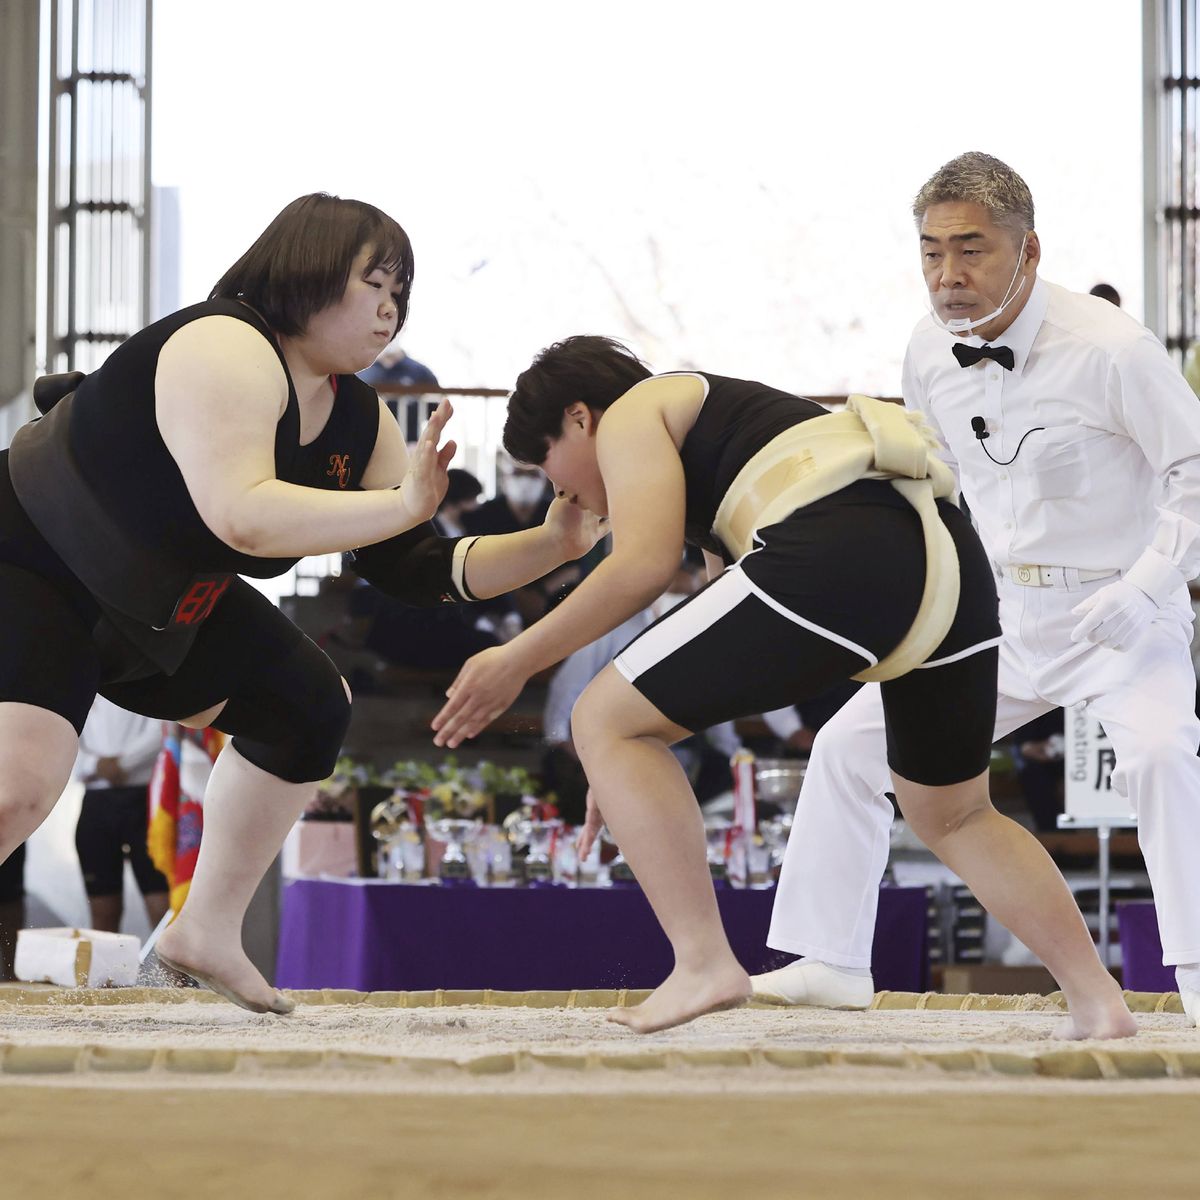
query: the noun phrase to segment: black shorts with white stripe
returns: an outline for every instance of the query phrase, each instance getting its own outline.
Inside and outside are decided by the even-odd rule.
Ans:
[[[861,481],[760,531],[757,548],[644,631],[619,654],[613,665],[672,722],[692,731],[810,699],[877,662],[895,648],[911,626],[924,588],[926,552],[916,511],[885,481]],[[987,769],[996,709],[997,645],[1000,637],[995,581],[988,559],[965,514],[943,501],[938,506],[958,551],[961,584],[958,610],[946,638],[923,667],[882,685],[890,766],[902,777],[931,787],[960,782]]]

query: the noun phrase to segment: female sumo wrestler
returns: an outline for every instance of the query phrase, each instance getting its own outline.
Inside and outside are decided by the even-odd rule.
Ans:
[[[159,957],[253,1011],[287,1012],[292,1004],[269,986],[242,951],[241,928],[248,901],[295,820],[334,764],[349,720],[350,693],[329,659],[241,576],[279,576],[304,555],[354,550],[354,570],[381,589],[418,605],[490,597],[530,581],[589,550],[603,530],[596,518],[564,500],[554,503],[542,527],[505,537],[441,538],[430,521],[445,491],[453,441],[438,445],[452,408],[441,404],[410,457],[397,424],[371,388],[357,379],[404,323],[414,274],[409,238],[395,221],[369,204],[315,193],[289,204],[215,286],[210,298],[151,325],[122,344],[91,374],[40,380],[34,395],[46,415],[21,429],[0,461],[0,764],[0,862],[38,827],[68,782],[79,734],[96,692],[130,711],[198,727],[211,725],[232,736],[215,765],[206,794],[203,840],[187,904],[158,942]]]
[[[520,376],[509,403],[504,443],[515,459],[540,465],[564,500],[612,520],[613,551],[558,608],[507,644],[467,660],[434,723],[436,743],[455,747],[508,707],[529,676],[597,638],[654,601],[676,570],[685,540],[704,548],[711,582],[635,638],[583,693],[573,712],[573,732],[594,801],[585,837],[594,836],[602,813],[672,942],[674,971],[643,1004],[612,1016],[640,1032],[664,1028],[747,999],[751,985],[725,938],[707,868],[701,816],[670,744],[712,724],[801,701],[851,677],[882,680],[889,762],[901,811],[919,836],[1052,971],[1070,1003],[1069,1037],[1123,1036],[1136,1031],[1119,989],[1103,968],[1069,889],[1035,838],[991,807],[988,785],[999,633],[995,585],[986,557],[964,514],[948,500],[954,480],[932,451],[932,436],[900,407],[854,396],[845,412],[831,414],[815,403],[754,382],[691,371],[654,376],[618,342],[582,335],[551,346]]]

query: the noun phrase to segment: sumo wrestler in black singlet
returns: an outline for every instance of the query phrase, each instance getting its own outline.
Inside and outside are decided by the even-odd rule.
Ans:
[[[604,529],[560,502],[541,527],[512,537],[442,538],[430,521],[444,493],[453,443],[438,444],[452,410],[444,400],[410,454],[391,414],[354,374],[368,366],[404,323],[413,274],[411,246],[403,229],[384,212],[361,202],[314,193],[289,204],[217,284],[209,300],[168,317],[133,335],[88,376],[40,381],[34,396],[45,415],[19,430],[0,467],[0,779],[0,863],[35,830],[67,784],[85,716],[97,692],[133,712],[217,728],[233,736],[217,760],[204,799],[205,829],[186,908],[159,940],[159,955],[248,1008],[286,1013],[293,1005],[269,987],[241,950],[240,929],[247,903],[290,828],[338,756],[349,717],[349,693],[330,659],[239,575],[263,578],[283,574],[302,556],[350,550],[357,574],[402,600],[421,605],[488,597],[525,584],[589,550]]]
[[[612,1019],[641,1032],[664,1028],[749,998],[750,978],[729,947],[706,864],[704,825],[685,775],[668,747],[709,724],[790,704],[867,671],[881,679],[892,781],[898,804],[915,832],[1056,975],[1081,1029],[1125,1036],[1136,1028],[1114,982],[1101,965],[1070,891],[1035,838],[990,805],[987,774],[996,700],[998,623],[996,590],[990,565],[964,514],[936,498],[951,493],[954,478],[932,454],[933,436],[899,410],[863,397],[835,416],[806,400],[752,381],[691,372],[654,376],[623,346],[601,337],[579,336],[546,348],[521,375],[510,399],[504,444],[515,459],[540,465],[562,496],[613,519],[613,553],[555,610],[511,641],[467,660],[434,722],[440,741],[453,747],[501,712],[529,675],[609,631],[654,601],[677,571],[685,540],[704,547],[711,582],[639,635],[588,685],[572,712],[572,738],[590,785],[583,853],[604,820],[645,892],[675,952],[673,971],[646,1001],[613,1012]]]

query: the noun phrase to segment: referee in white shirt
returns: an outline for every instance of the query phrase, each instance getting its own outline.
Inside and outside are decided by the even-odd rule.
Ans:
[[[931,311],[912,334],[903,369],[904,403],[925,413],[940,436],[997,572],[1001,626],[997,739],[1051,708],[1087,702],[1116,749],[1113,784],[1131,803],[1155,896],[1166,965],[1175,965],[1185,1008],[1193,1024],[1200,1022],[1200,728],[1194,712],[1196,680],[1189,654],[1192,615],[1186,582],[1200,571],[1200,405],[1154,335],[1104,299],[1072,293],[1037,278],[1040,249],[1029,188],[1011,168],[986,154],[966,153],[943,166],[922,188],[913,205]],[[755,992],[785,1002],[864,1008],[872,994],[869,967],[879,881],[887,861],[892,813],[879,686],[863,688],[817,736],[787,849],[767,943],[805,958],[754,980]]]

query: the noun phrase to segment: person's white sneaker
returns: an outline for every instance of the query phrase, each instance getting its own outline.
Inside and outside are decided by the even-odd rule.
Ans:
[[[1195,991],[1181,987],[1180,996],[1185,1013],[1191,1025],[1200,1027],[1200,991]],[[752,986],[754,981],[752,976]]]
[[[1200,1026],[1200,963],[1177,964],[1175,971],[1177,989],[1186,1015],[1191,1026]]]
[[[776,970],[751,976],[753,999],[760,1002],[786,1006],[806,1006],[856,1010],[868,1008],[874,996],[873,980],[870,974],[854,975],[846,973],[819,961],[802,959]]]

